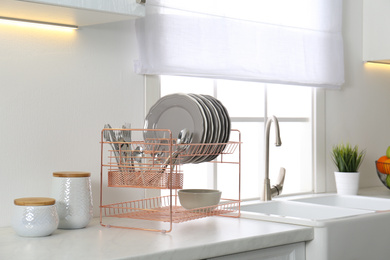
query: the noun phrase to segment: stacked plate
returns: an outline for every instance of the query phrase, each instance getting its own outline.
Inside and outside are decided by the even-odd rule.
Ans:
[[[169,129],[172,133],[173,138],[177,137],[182,129],[187,129],[193,133],[192,144],[206,144],[202,146],[191,146],[185,153],[182,163],[197,163],[210,161],[216,158],[222,152],[225,147],[225,143],[229,141],[231,126],[230,118],[226,109],[221,102],[212,96],[195,94],[186,94],[178,93],[165,96],[158,100],[150,110],[145,119],[144,129]],[[164,138],[168,138],[167,132],[153,131],[144,131],[144,140],[156,140]],[[215,145],[220,143],[222,145]]]

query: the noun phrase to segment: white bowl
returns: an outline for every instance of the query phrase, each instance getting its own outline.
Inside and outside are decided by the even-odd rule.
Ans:
[[[198,208],[207,207],[215,205],[218,205],[221,197],[222,192],[218,190],[208,189],[183,189],[178,191],[178,194],[181,205],[186,209],[191,209]]]

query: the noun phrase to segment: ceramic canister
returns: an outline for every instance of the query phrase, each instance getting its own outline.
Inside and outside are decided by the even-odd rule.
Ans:
[[[26,237],[36,237],[47,236],[53,233],[57,228],[59,221],[55,205],[55,199],[51,198],[35,197],[29,197],[27,198],[20,198],[14,200],[15,207],[14,208],[14,215],[12,223],[12,226],[18,235]]]
[[[86,227],[89,223],[93,216],[93,209],[91,185],[90,174],[89,172],[64,171],[64,172],[53,172],[52,195],[56,200],[56,205],[59,218],[59,224],[58,228],[63,229],[77,229]]]

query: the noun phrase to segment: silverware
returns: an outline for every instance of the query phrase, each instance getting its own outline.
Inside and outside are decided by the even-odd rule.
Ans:
[[[164,173],[168,165],[173,165],[173,168],[177,163],[177,159],[180,154],[188,149],[192,140],[193,134],[187,129],[183,129],[179,134],[176,143],[177,147],[175,151],[170,155],[168,157],[165,161],[164,163],[164,167],[161,172]]]
[[[142,158],[144,154],[143,149],[142,147],[138,146],[137,146],[135,150],[132,152],[133,158],[133,159],[139,163],[143,162],[142,161]]]
[[[116,151],[120,150],[119,149],[116,138],[116,136],[113,130],[109,130],[110,137],[112,144]],[[109,125],[111,124],[106,124],[107,128],[111,129],[113,128]]]
[[[121,147],[124,152],[125,156],[124,159],[126,166],[127,164],[127,162],[130,161],[130,171],[134,171],[134,162],[131,144],[130,144],[132,141],[131,135],[131,131],[127,130],[122,130],[121,132],[124,143],[125,142]],[[131,127],[132,126],[128,123],[125,123],[122,127],[122,129],[130,129]]]
[[[111,126],[109,125],[111,124],[108,124],[104,125],[105,130],[106,129],[111,129],[103,131],[103,137],[111,146],[113,150],[114,155],[118,165],[118,168],[121,172],[122,171],[121,167],[119,165],[121,165],[121,157],[119,153],[119,148],[114,131],[113,131]]]

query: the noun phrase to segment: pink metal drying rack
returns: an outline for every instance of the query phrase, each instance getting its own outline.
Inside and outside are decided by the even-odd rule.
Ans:
[[[173,223],[178,223],[210,216],[221,216],[238,218],[240,214],[241,188],[241,133],[237,130],[231,130],[231,141],[224,143],[190,144],[186,151],[179,155],[178,159],[179,163],[175,165],[169,159],[177,147],[176,140],[172,138],[171,130],[161,129],[103,129],[101,133],[101,169],[100,192],[100,225],[108,227],[165,232],[172,232]],[[210,163],[225,163],[236,165],[237,171],[236,178],[238,197],[233,199],[222,199],[218,205],[188,210],[180,206],[176,190],[183,188],[183,180],[184,176],[180,162],[190,158],[203,158],[205,157],[213,159]],[[143,199],[105,204],[104,199],[107,193],[105,187],[115,188],[169,189],[169,195]],[[148,131],[160,132],[157,136],[164,136],[168,138],[157,138],[140,141],[126,142],[122,140],[115,142],[108,142],[103,139],[106,130],[117,136],[124,131],[131,131],[132,136]],[[123,224],[107,224],[107,218],[138,220]],[[169,224],[166,228],[157,227],[147,223],[162,222]],[[142,221],[141,225],[136,221]],[[170,163],[166,164],[167,158]]]

